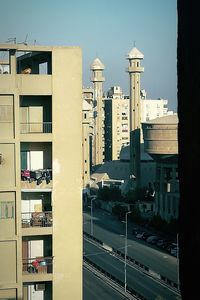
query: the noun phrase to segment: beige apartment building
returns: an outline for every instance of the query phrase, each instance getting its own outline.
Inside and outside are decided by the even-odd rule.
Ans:
[[[82,300],[82,205],[81,200],[82,180],[82,56],[80,47],[53,47],[12,44],[0,44],[0,184],[0,299],[47,300],[74,299],[72,300]]]
[[[92,105],[85,99],[86,95],[83,91],[83,97],[82,116],[82,143],[83,149],[82,153],[83,157],[82,162],[83,160],[83,178],[82,176],[83,182],[83,188],[84,188],[88,185],[90,181],[91,163],[91,154],[92,156],[91,150],[92,144],[92,140],[93,134],[92,136],[93,126],[93,112]]]

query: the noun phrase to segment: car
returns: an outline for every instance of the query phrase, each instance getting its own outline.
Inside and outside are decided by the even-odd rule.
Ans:
[[[144,232],[140,233],[138,233],[136,234],[136,238],[141,239],[142,239]]]
[[[159,238],[158,237],[154,237],[156,238],[152,239],[150,243],[154,245],[156,244]]]
[[[157,246],[160,247],[164,244],[165,241],[162,239],[158,239],[156,243]]]
[[[148,238],[153,235],[145,232],[144,233],[142,237],[143,240],[147,240],[147,238]]]
[[[171,243],[168,241],[164,241],[164,243],[159,247],[161,248],[165,250],[166,250]]]
[[[170,243],[166,249],[170,254],[171,252],[171,250],[177,248],[177,244],[175,243]]]
[[[178,256],[178,248],[174,247],[176,248],[171,248],[170,254],[176,257]]]
[[[152,243],[152,241],[156,239],[157,241],[158,239],[158,237],[154,235],[152,235],[148,237],[146,241],[148,243]]]

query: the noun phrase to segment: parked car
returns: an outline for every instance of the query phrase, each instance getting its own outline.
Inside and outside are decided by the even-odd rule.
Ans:
[[[177,257],[178,253],[178,249],[176,246],[175,248],[171,248],[170,254],[176,257]]]
[[[175,243],[170,243],[166,249],[170,254],[171,252],[171,250],[177,248],[177,244]]]
[[[154,237],[156,238],[152,239],[150,243],[154,245],[156,244],[159,238],[158,237]]]
[[[145,232],[144,233],[142,237],[143,240],[147,240],[147,238],[148,238],[153,235]]]
[[[160,247],[165,250],[166,250],[171,243],[168,241],[166,239]]]
[[[164,244],[165,241],[162,239],[158,239],[156,243],[157,246],[160,247]]]
[[[156,240],[157,242],[158,238],[158,237],[154,235],[151,235],[151,236],[147,238],[146,242],[148,243],[152,243],[153,240]]]
[[[144,234],[145,234],[145,232],[141,232],[141,233],[136,234],[136,238],[141,239],[142,239]]]

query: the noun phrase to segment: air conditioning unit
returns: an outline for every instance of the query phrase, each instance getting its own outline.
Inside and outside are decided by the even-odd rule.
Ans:
[[[44,291],[45,289],[45,284],[43,283],[38,283],[34,285],[35,292],[36,291]]]

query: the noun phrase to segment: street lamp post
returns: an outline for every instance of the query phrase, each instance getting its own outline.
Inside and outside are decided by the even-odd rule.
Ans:
[[[93,236],[93,208],[92,204],[94,199],[92,197],[91,199],[91,207],[90,205],[91,211],[91,236]]]
[[[177,281],[178,291],[180,288],[180,283],[179,280],[180,282],[179,275],[179,236],[177,233]]]
[[[127,217],[129,213],[130,215],[131,211],[129,211],[125,213],[125,223],[126,227],[125,240],[125,254],[124,269],[125,282],[124,285],[125,291],[126,293],[127,283],[127,273],[126,275],[127,271],[126,273],[127,259],[127,223],[128,219]]]

